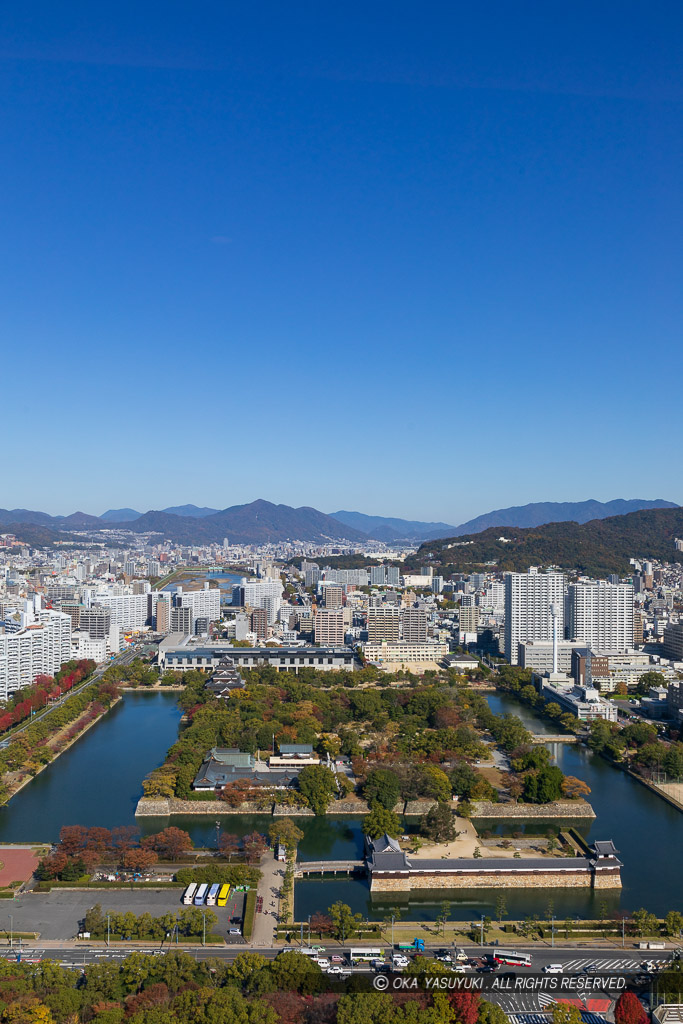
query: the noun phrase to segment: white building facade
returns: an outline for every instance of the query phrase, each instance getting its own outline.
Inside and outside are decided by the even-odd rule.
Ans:
[[[554,628],[561,638],[564,634],[564,602],[565,578],[562,573],[542,573],[532,567],[528,573],[508,573],[505,577],[505,657],[513,666],[519,663],[518,644],[527,640],[552,641]],[[551,605],[555,610],[556,627],[554,626]]]

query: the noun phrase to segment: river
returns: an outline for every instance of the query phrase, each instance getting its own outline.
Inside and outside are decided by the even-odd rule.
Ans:
[[[115,826],[137,824],[146,835],[171,823],[189,831],[196,845],[215,845],[217,819],[186,816],[135,819],[134,813],[144,776],[163,762],[166,751],[176,739],[180,712],[173,692],[127,692],[121,702],[0,810],[0,842],[55,841],[63,824]],[[603,900],[608,912],[645,907],[660,914],[683,907],[683,888],[680,876],[680,853],[683,846],[683,815],[618,769],[579,745],[549,744],[551,752],[564,772],[582,778],[591,788],[590,800],[598,816],[594,824],[577,823],[589,838],[613,839],[624,863],[622,892],[593,894],[593,890],[505,891],[508,916],[545,915],[551,898],[556,916],[601,916]],[[380,919],[399,907],[405,919],[435,920],[445,897],[452,903],[451,918],[460,920],[492,913],[500,890],[440,891],[393,898],[371,896],[366,881],[341,878],[299,881],[296,886],[295,912],[298,920],[341,899],[369,919]],[[362,855],[362,817],[318,819],[307,816],[296,821],[305,834],[298,853],[302,859],[351,859]],[[555,727],[509,695],[495,693],[487,698],[494,712],[517,714],[535,733],[550,733]],[[252,831],[265,832],[272,819],[266,815],[221,816],[219,830],[240,836]],[[523,825],[516,823],[506,828],[541,833],[553,824],[536,821]],[[404,828],[411,831],[418,822],[405,820]]]

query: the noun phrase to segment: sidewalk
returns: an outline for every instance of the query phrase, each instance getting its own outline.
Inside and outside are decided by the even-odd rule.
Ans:
[[[254,924],[250,946],[270,948],[275,944],[275,932],[279,900],[272,890],[279,890],[282,882],[283,863],[276,860],[271,850],[265,854],[259,866],[262,873],[257,890],[257,899],[262,896],[263,904],[263,911],[254,913]]]

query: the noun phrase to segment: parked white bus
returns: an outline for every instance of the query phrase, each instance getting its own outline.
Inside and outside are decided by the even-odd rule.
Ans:
[[[191,883],[186,889],[183,894],[182,901],[184,905],[192,905],[196,891],[198,887],[198,883]]]
[[[221,887],[221,883],[214,883],[210,888],[206,898],[206,906],[215,906]]]
[[[209,890],[209,885],[206,883],[202,883],[199,887],[194,897],[194,906],[202,906]]]

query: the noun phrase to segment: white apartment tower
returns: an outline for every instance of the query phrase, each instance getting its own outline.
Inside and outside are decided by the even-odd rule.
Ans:
[[[557,604],[557,629],[561,638],[564,634],[564,600],[565,578],[562,573],[542,573],[532,566],[527,574],[509,573],[505,575],[505,658],[513,665],[518,664],[518,644],[530,640],[553,641],[553,617],[550,605]]]
[[[566,605],[566,622],[568,639],[582,641],[594,651],[622,653],[631,648],[633,643],[634,611],[634,592],[632,584],[614,584],[601,581],[569,584]]]

